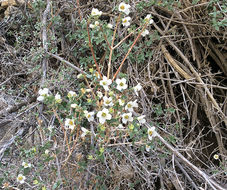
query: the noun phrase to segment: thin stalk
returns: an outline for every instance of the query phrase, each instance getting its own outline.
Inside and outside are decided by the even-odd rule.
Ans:
[[[120,41],[117,45],[112,48],[115,49],[120,45],[129,37],[135,32],[139,29],[141,28],[141,26],[139,27],[134,31],[133,31],[130,33]]]
[[[113,52],[113,48],[115,37],[119,22],[120,22],[121,14],[119,14],[115,28],[112,40],[110,52],[108,64],[108,68],[107,77],[109,79],[111,64],[112,56]]]
[[[140,32],[131,46],[128,51],[121,63],[116,73],[115,73],[113,78],[112,79],[113,82],[120,71],[121,69],[121,68],[123,65],[126,59],[134,46],[138,40],[141,35],[141,34],[144,30],[146,28],[147,24],[145,24]]]
[[[89,44],[92,54],[96,67],[101,79],[102,79],[102,77],[101,72],[96,60],[94,53],[93,47],[91,41],[89,30],[89,23],[90,23],[88,20],[87,25],[87,30],[89,42]]]

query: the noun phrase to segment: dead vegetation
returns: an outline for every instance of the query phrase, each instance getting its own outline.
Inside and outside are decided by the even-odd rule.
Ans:
[[[74,34],[81,30],[81,23],[88,15],[93,7],[97,8],[105,14],[100,18],[112,23],[116,16],[113,7],[117,7],[120,1],[97,0],[82,1],[84,0],[70,1],[61,0],[53,1],[47,0],[36,8],[32,5],[32,1],[13,1],[8,4],[3,0],[0,4],[0,128],[0,144],[1,152],[0,178],[3,178],[3,168],[7,168],[8,172],[12,174],[6,182],[16,187],[15,176],[10,165],[19,168],[21,162],[20,152],[23,147],[30,148],[36,146],[44,147],[49,141],[55,145],[49,148],[53,154],[53,159],[41,169],[34,169],[33,174],[40,173],[39,179],[50,189],[59,182],[57,189],[189,189],[227,189],[227,102],[227,45],[227,32],[226,27],[220,27],[218,32],[210,22],[209,9],[209,1],[203,0],[194,5],[190,0],[183,0],[180,7],[173,3],[171,10],[166,6],[160,6],[166,1],[158,1],[154,6],[144,6],[142,11],[138,11],[139,0],[130,1],[132,8],[131,16],[134,24],[138,25],[140,18],[144,18],[147,14],[151,14],[155,22],[148,28],[154,39],[140,38],[120,71],[127,74],[131,86],[140,82],[144,88],[139,99],[140,106],[139,111],[147,116],[149,123],[158,124],[158,129],[161,136],[154,144],[154,149],[149,153],[142,151],[139,143],[132,146],[129,138],[124,142],[111,142],[109,151],[105,152],[102,162],[94,160],[87,161],[87,156],[93,151],[89,144],[85,144],[72,137],[73,146],[71,150],[67,149],[64,139],[64,135],[59,126],[54,137],[46,134],[47,127],[56,123],[58,115],[52,115],[46,112],[46,107],[36,102],[36,95],[40,87],[47,86],[53,93],[58,91],[67,92],[78,87],[75,83],[81,67],[85,72],[92,64],[84,65],[84,58],[92,57],[90,47],[84,48],[85,39],[78,34],[76,39],[70,39],[69,34]],[[105,57],[109,52],[97,43],[93,42],[94,50],[103,73],[107,70],[107,61]],[[115,73],[126,53],[123,44],[118,50],[111,74]],[[28,159],[38,168],[36,164],[43,155],[40,151],[36,156]],[[127,35],[127,30],[118,29],[117,34],[120,39]],[[25,184],[24,188],[37,189],[33,184]],[[13,144],[17,135],[22,139],[19,143]],[[13,126],[7,141],[7,128]],[[224,2],[220,1],[216,6],[219,11]],[[219,155],[219,160],[214,159],[215,154]],[[168,112],[172,107],[176,112]],[[136,36],[129,37],[132,42]],[[145,52],[151,53],[145,57]],[[36,176],[31,176],[32,181]]]

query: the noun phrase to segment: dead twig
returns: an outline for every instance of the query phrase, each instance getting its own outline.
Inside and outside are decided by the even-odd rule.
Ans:
[[[188,160],[176,149],[171,145],[163,138],[157,133],[157,136],[156,136],[170,151],[179,158],[189,167],[201,176],[212,188],[212,189],[216,190],[216,189],[220,190],[224,190],[227,188],[223,187],[213,180],[205,173],[193,164]],[[151,127],[148,123],[144,124],[149,128]]]
[[[47,54],[53,57],[62,62],[66,64],[72,68],[76,70],[82,74],[86,75],[87,76],[89,75],[81,69],[77,67],[68,61],[63,59],[63,58],[55,54],[48,52],[47,53]]]

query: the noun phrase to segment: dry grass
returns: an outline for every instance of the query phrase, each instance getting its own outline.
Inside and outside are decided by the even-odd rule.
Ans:
[[[4,178],[3,171],[9,172],[8,181],[12,186],[17,187],[15,180],[17,173],[13,172],[15,168],[19,169],[23,156],[29,155],[26,159],[33,164],[32,174],[28,178],[32,181],[37,179],[45,184],[47,189],[51,189],[59,181],[63,181],[56,189],[178,189],[213,189],[206,182],[203,177],[194,171],[169,149],[158,141],[154,141],[154,149],[149,153],[142,151],[140,144],[130,145],[130,138],[125,138],[123,142],[117,140],[110,143],[108,149],[104,154],[102,161],[92,160],[88,161],[87,156],[92,153],[91,145],[80,141],[75,137],[68,137],[74,145],[68,150],[66,139],[61,129],[57,127],[53,136],[49,135],[47,127],[55,123],[58,115],[46,113],[47,108],[36,102],[36,95],[39,88],[44,85],[48,86],[53,93],[60,91],[65,93],[72,89],[77,90],[77,71],[52,56],[46,54],[58,46],[56,54],[76,66],[81,68],[83,58],[92,57],[90,50],[81,49],[86,41],[82,38],[70,40],[67,36],[70,32],[75,33],[80,30],[79,25],[82,19],[86,19],[92,8],[97,7],[105,13],[100,19],[113,21],[115,14],[112,9],[118,5],[118,1],[105,1],[101,0],[89,1],[66,1],[58,0],[52,2],[49,12],[45,3],[40,10],[35,10],[23,4],[14,7],[14,11],[8,19],[4,18],[0,20],[0,130],[5,128],[4,120],[13,120],[9,126],[15,126],[15,119],[22,121],[23,133],[18,142],[10,145],[2,159],[0,167],[0,178]],[[227,156],[227,124],[226,83],[227,69],[226,64],[227,52],[226,27],[216,31],[209,21],[207,1],[199,1],[195,7],[190,1],[184,0],[181,7],[173,6],[177,11],[173,11],[158,5],[146,7],[141,13],[136,8],[140,1],[134,0],[130,2],[132,11],[131,15],[134,23],[138,25],[139,19],[150,13],[156,23],[148,28],[153,35],[153,43],[147,44],[149,38],[140,38],[120,71],[129,76],[129,85],[134,86],[139,82],[144,86],[139,98],[140,107],[138,112],[147,116],[148,121],[158,125],[159,134],[177,149],[185,158],[208,175],[225,189],[227,181],[226,164]],[[104,74],[107,70],[107,62],[103,59],[108,52],[102,47],[93,44],[95,49],[96,57]],[[110,72],[112,76],[119,66],[125,53],[124,45],[116,49],[119,55],[116,59]],[[153,54],[141,61],[140,54],[149,51]],[[44,149],[49,149],[51,159],[46,163]],[[122,38],[127,35],[127,31],[118,29],[117,34]],[[165,112],[159,114],[156,112],[174,107],[175,113]],[[33,154],[23,152],[36,146],[37,152]],[[38,189],[35,184],[25,184],[23,188]],[[59,25],[49,18],[56,16],[60,18]],[[18,132],[17,125],[8,140]],[[41,23],[46,19],[46,25],[38,27],[37,23]],[[214,154],[220,155],[218,161],[213,158]],[[0,14],[4,14],[6,7],[0,9]],[[45,46],[45,41],[49,41],[49,47]],[[3,143],[0,138],[0,149]],[[128,39],[133,40],[135,35]],[[87,68],[92,67],[88,63]]]

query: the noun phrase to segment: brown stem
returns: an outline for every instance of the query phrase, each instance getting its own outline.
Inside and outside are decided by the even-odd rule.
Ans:
[[[89,20],[87,23],[87,30],[89,42],[89,44],[92,54],[96,67],[101,79],[102,79],[102,77],[101,72],[96,60],[94,53],[93,47],[91,41],[89,30]]]
[[[112,40],[110,52],[108,65],[108,69],[107,78],[109,79],[111,65],[111,61],[113,52],[113,47],[116,33],[118,26],[118,25],[120,21],[121,14],[119,14],[115,28]]]
[[[140,32],[131,46],[128,51],[120,65],[116,73],[115,73],[113,78],[112,81],[114,81],[114,80],[120,71],[122,66],[123,66],[123,64],[131,51],[134,46],[138,40],[141,35],[141,34],[147,25],[146,23]]]

